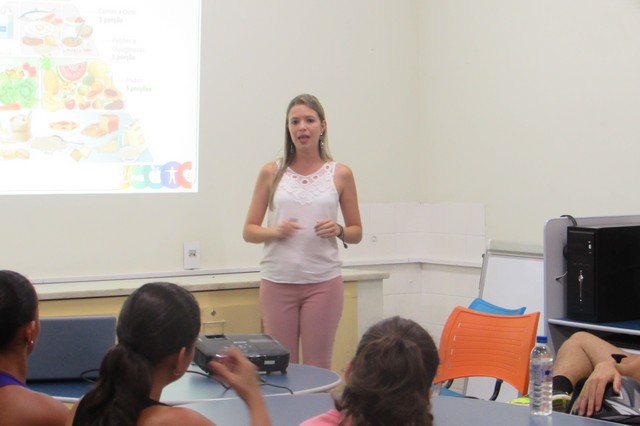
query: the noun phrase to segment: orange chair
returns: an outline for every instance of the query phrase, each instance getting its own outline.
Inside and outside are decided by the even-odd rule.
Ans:
[[[441,338],[439,348],[440,363],[434,383],[438,392],[443,383],[453,379],[480,376],[497,378],[507,382],[522,394],[526,394],[528,390],[530,352],[535,343],[539,312],[522,315],[505,316],[481,312],[458,306],[454,309],[446,323]],[[495,391],[490,399],[494,401],[498,394]]]

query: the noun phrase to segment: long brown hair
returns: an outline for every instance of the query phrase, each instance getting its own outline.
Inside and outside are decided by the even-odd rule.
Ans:
[[[336,403],[336,408],[343,413],[345,419],[350,418],[354,426],[433,426],[433,420],[429,397],[431,388],[437,369],[439,360],[437,348],[432,338],[426,330],[414,321],[394,316],[372,326],[362,337],[351,365],[351,373],[341,397]]]
[[[318,115],[321,122],[327,121],[324,109],[319,101],[315,96],[308,94],[301,94],[291,100],[287,108],[285,118],[285,141],[283,157],[278,162],[278,168],[271,187],[269,198],[269,206],[273,210],[273,198],[278,185],[287,168],[293,161],[296,155],[296,149],[289,131],[288,122],[288,116],[291,109],[297,105],[304,105],[314,110]],[[321,142],[318,147],[320,158],[325,161],[334,161],[329,150],[327,129],[325,129],[321,138]]]
[[[74,423],[84,426],[114,426],[135,425],[140,414],[148,402],[151,389],[151,376],[153,367],[166,357],[176,353],[183,347],[189,348],[194,344],[200,329],[200,312],[198,304],[193,295],[185,289],[173,283],[157,282],[144,285],[133,292],[124,303],[118,319],[117,328],[118,344],[108,352],[102,362],[98,382],[83,398],[83,402],[86,407],[86,422],[76,419]]]

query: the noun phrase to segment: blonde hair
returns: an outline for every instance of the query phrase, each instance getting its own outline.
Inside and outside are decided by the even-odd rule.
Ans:
[[[270,209],[274,209],[273,201],[275,192],[279,183],[287,168],[295,158],[296,152],[295,146],[289,131],[288,124],[288,115],[291,109],[297,105],[304,105],[314,110],[317,114],[321,122],[326,121],[325,112],[320,102],[315,96],[308,94],[301,94],[291,100],[287,108],[285,118],[285,141],[283,157],[278,162],[278,168],[271,187],[269,198],[269,205]],[[334,161],[330,153],[328,143],[328,133],[326,128],[321,137],[318,147],[320,158],[325,161]]]

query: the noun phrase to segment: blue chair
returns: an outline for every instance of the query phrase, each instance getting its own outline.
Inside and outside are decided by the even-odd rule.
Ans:
[[[525,313],[526,307],[522,307],[515,309],[510,309],[501,307],[490,303],[483,299],[478,297],[472,301],[468,308],[471,309],[482,312],[487,313],[502,315],[522,315]]]
[[[523,315],[527,307],[523,307],[512,309],[506,308],[495,305],[479,297],[473,300],[469,305],[468,308],[476,311],[493,314],[510,316],[513,315]],[[453,384],[453,380],[448,380],[441,388],[439,394],[445,396],[464,397],[466,396],[449,388]],[[493,393],[490,398],[491,401],[497,399],[499,393],[503,382],[501,379],[496,379]]]

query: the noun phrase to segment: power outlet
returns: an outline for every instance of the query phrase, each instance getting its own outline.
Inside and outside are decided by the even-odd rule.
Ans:
[[[183,267],[185,270],[200,269],[200,248],[198,242],[185,242],[183,245]]]

